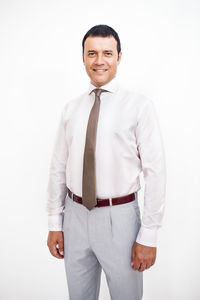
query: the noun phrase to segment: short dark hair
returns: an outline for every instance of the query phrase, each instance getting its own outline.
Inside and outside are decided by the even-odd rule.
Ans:
[[[121,45],[119,37],[117,33],[112,27],[105,25],[100,24],[93,27],[86,33],[82,41],[82,49],[84,54],[84,44],[87,37],[92,36],[96,37],[94,36],[106,37],[113,36],[117,42],[117,46],[118,56],[121,50]]]

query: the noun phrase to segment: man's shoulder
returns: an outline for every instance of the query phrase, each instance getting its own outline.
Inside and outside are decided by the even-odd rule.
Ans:
[[[63,114],[69,113],[71,111],[76,108],[87,94],[86,92],[83,93],[70,99],[66,102],[65,103],[62,109]]]
[[[128,99],[131,101],[132,101],[139,106],[143,106],[144,105],[152,102],[152,100],[147,96],[141,92],[135,91],[137,90],[132,87],[128,87],[123,85],[120,85],[119,94],[120,92],[122,97],[123,95],[123,98]]]

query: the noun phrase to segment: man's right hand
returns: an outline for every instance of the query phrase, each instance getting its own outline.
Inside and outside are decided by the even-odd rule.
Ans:
[[[63,259],[64,257],[64,238],[63,231],[49,231],[47,243],[47,245],[51,254],[54,256],[59,259]]]

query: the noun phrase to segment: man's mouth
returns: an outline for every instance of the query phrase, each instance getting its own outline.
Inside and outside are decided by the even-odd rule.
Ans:
[[[95,68],[92,70],[100,74],[101,74],[107,71],[107,69]]]

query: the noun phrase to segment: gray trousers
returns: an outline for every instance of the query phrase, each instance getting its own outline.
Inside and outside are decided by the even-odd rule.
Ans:
[[[131,266],[131,251],[141,224],[140,212],[138,204],[137,193],[136,194],[136,200],[125,204],[101,207],[95,207],[90,211],[84,206],[74,201],[67,195],[65,200],[64,221],[63,225],[64,241],[64,262],[70,300],[97,300],[99,297],[101,274],[102,268],[105,274],[109,290],[110,296],[112,300],[141,300],[143,292],[143,273],[133,269]]]

